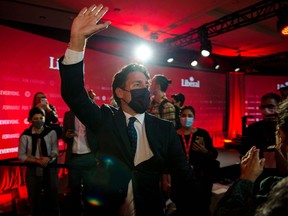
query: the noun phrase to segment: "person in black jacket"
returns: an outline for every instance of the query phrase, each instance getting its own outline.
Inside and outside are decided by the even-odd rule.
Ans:
[[[266,160],[264,170],[263,172],[255,184],[259,186],[254,186],[256,191],[259,187],[260,181],[269,176],[274,175],[280,175],[279,171],[276,167],[275,150],[274,145],[275,147],[276,141],[275,134],[278,117],[278,113],[277,111],[281,98],[279,94],[273,93],[267,93],[261,97],[261,103],[259,107],[263,119],[259,121],[252,123],[244,130],[243,135],[243,150],[242,155],[244,155],[252,146],[256,146],[260,151],[260,158],[265,158]]]
[[[42,108],[45,112],[45,116],[46,116],[45,120],[45,124],[49,126],[52,124],[57,123],[58,121],[58,115],[56,109],[56,107],[50,104],[46,96],[43,92],[36,92],[34,95],[32,105],[32,107],[38,107]]]
[[[203,209],[202,215],[208,216],[211,215],[210,210],[211,199],[212,193],[212,189],[213,183],[217,177],[219,173],[220,164],[218,160],[216,160],[218,153],[217,149],[213,146],[213,142],[211,137],[207,130],[194,126],[195,117],[196,117],[195,109],[191,106],[185,106],[181,108],[180,116],[181,128],[178,129],[177,132],[181,141],[184,150],[187,156],[189,163],[193,168],[195,172],[196,178],[200,181],[203,199],[202,203]]]
[[[93,206],[89,202],[90,193],[94,186],[95,168],[97,164],[96,155],[95,156],[97,147],[95,134],[90,130],[85,127],[73,113],[71,110],[64,113],[63,126],[63,141],[67,144],[67,148],[65,158],[65,162],[68,166],[68,191],[67,196],[69,204],[69,213],[75,215],[82,215],[83,211],[85,216],[93,213]],[[94,101],[95,93],[91,89],[87,92],[92,101]]]
[[[58,115],[55,106],[50,104],[46,96],[43,92],[36,92],[34,95],[32,105],[32,107],[38,107],[42,108],[45,112],[46,119],[45,120],[45,125],[49,126],[50,127],[54,130],[56,131],[57,137],[59,139],[61,139],[62,135],[62,127],[59,122],[58,119]]]
[[[183,198],[182,206],[177,206],[182,216],[197,212],[198,185],[194,178],[193,171],[188,164],[172,122],[162,120],[145,112],[150,102],[149,81],[150,77],[144,65],[134,64],[126,65],[115,74],[112,83],[113,96],[119,107],[119,111],[105,104],[100,107],[90,100],[84,87],[83,60],[85,46],[88,38],[98,32],[105,29],[110,25],[110,21],[98,22],[109,9],[100,5],[93,5],[88,8],[83,8],[73,22],[71,30],[70,42],[64,57],[59,58],[59,63],[61,78],[61,93],[64,100],[80,121],[96,134],[98,149],[96,154],[98,162],[96,169],[99,175],[95,180],[97,184],[92,198],[98,205],[98,215],[132,215],[143,216],[152,215],[159,216],[164,215],[161,191],[159,185],[160,177],[164,170],[168,169],[181,194],[179,199]],[[135,156],[129,139],[127,126],[132,117],[136,118],[134,125],[137,141]],[[94,76],[103,76],[103,71],[99,71]]]
[[[182,107],[183,107],[185,100],[185,96],[181,93],[177,93],[179,94],[175,94],[171,95],[171,101],[175,108],[175,115],[176,123],[175,128],[178,129],[181,127],[180,118],[180,113]]]
[[[255,146],[251,147],[245,155],[241,158],[240,167],[240,176],[230,187],[218,203],[215,212],[214,216],[228,216],[232,215],[237,216],[278,216],[287,215],[287,198],[288,193],[287,186],[288,176],[287,178],[288,163],[287,159],[288,145],[288,99],[284,99],[279,105],[279,109],[277,109],[278,117],[275,137],[277,141],[275,146],[276,154],[282,159],[277,162],[281,164],[281,170],[286,174],[282,176],[275,176],[271,175],[267,178],[261,179],[261,175],[265,167],[266,159],[260,157],[260,149]],[[258,182],[260,182],[258,187]]]

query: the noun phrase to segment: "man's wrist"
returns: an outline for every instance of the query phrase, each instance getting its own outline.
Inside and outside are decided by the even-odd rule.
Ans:
[[[65,53],[65,56],[62,63],[65,65],[69,65],[78,63],[84,59],[84,51],[80,52],[72,50],[68,48],[67,49]]]

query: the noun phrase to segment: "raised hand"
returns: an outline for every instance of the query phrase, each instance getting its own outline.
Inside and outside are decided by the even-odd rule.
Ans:
[[[70,49],[77,51],[82,51],[85,49],[86,41],[87,39],[98,32],[99,32],[107,28],[111,23],[110,21],[107,21],[103,23],[99,23],[100,19],[105,15],[108,10],[108,7],[103,7],[103,5],[101,4],[97,6],[94,4],[88,8],[86,7],[81,10],[77,16],[73,21],[71,29],[69,48]]]
[[[259,156],[259,149],[257,149],[254,145],[242,158],[240,163],[241,171],[240,179],[244,179],[249,180],[253,182],[257,181],[256,180],[260,175],[263,171],[265,160],[264,158],[260,159]]]

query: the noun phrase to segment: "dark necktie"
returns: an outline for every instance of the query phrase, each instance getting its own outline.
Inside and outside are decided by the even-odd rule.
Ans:
[[[131,146],[131,152],[133,156],[134,159],[134,157],[136,152],[137,144],[137,134],[136,130],[134,126],[134,121],[135,123],[136,119],[135,117],[131,117],[129,118],[128,129],[128,134]]]

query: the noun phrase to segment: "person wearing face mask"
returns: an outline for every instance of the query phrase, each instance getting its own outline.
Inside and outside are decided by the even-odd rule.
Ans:
[[[29,112],[28,120],[32,125],[21,134],[19,141],[18,152],[18,158],[23,162],[28,163],[26,173],[26,185],[28,193],[28,197],[31,207],[31,212],[33,216],[46,215],[59,215],[58,193],[57,189],[58,185],[58,181],[57,168],[48,166],[51,164],[57,162],[58,148],[58,142],[56,132],[49,127],[45,125],[45,111],[39,107],[34,107]],[[44,196],[42,196],[42,189],[44,192]]]
[[[97,200],[97,205],[93,215],[107,215],[144,216],[151,215],[164,216],[163,204],[159,185],[161,174],[168,169],[171,173],[180,193],[176,195],[182,203],[177,207],[182,216],[191,215],[191,208],[197,213],[197,198],[199,194],[197,183],[194,178],[193,171],[188,164],[172,122],[166,121],[149,114],[146,111],[150,103],[149,81],[150,77],[148,71],[143,65],[131,63],[120,69],[113,77],[112,86],[113,97],[119,106],[118,110],[104,103],[100,108],[96,103],[92,103],[85,90],[85,81],[83,67],[84,51],[88,38],[98,32],[105,29],[110,25],[110,21],[98,22],[109,9],[101,4],[83,8],[75,18],[72,23],[70,42],[64,56],[58,59],[61,78],[61,94],[63,99],[75,115],[84,125],[95,133],[98,149],[96,153],[97,163],[95,170],[98,174],[95,179],[95,186],[91,197],[92,201]],[[102,71],[96,71],[95,76],[103,76]],[[184,199],[189,195],[190,200]]]
[[[212,191],[213,182],[215,179],[219,170],[220,163],[216,159],[218,155],[218,151],[214,147],[210,136],[207,130],[193,126],[195,118],[195,109],[191,106],[182,106],[180,116],[181,128],[177,129],[177,133],[181,141],[182,146],[190,165],[192,166],[195,172],[196,177],[201,184],[202,195],[202,205],[205,210],[201,215],[211,215],[209,208],[210,207]]]

